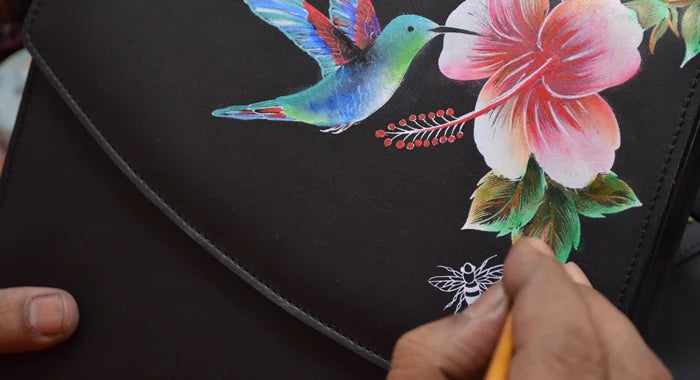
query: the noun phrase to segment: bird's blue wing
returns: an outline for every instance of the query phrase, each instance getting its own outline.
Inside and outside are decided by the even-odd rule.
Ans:
[[[254,14],[268,23],[276,27],[298,46],[318,62],[321,68],[324,77],[335,71],[337,67],[353,60],[361,53],[360,49],[324,15],[305,0],[244,0]]]
[[[381,33],[381,27],[378,20],[371,0],[331,0],[329,14],[330,12],[331,21],[341,30],[362,50],[371,45]]]

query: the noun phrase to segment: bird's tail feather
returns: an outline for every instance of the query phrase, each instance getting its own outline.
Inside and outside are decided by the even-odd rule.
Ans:
[[[276,101],[267,101],[241,106],[231,106],[213,111],[212,115],[216,117],[244,120],[257,120],[262,119],[266,120],[287,121],[294,121],[294,119],[288,116],[285,112],[284,107],[279,105]]]

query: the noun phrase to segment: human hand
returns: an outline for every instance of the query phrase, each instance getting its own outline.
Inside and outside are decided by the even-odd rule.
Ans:
[[[0,354],[27,352],[41,350],[55,345],[62,342],[70,337],[76,329],[79,318],[78,307],[73,297],[63,290],[48,288],[23,287],[15,288],[0,289]]]
[[[482,378],[510,307],[513,312],[513,334],[514,352],[510,369],[509,379],[671,379],[669,372],[658,358],[647,346],[631,322],[603,296],[592,288],[588,280],[579,267],[572,263],[564,265],[557,262],[550,248],[540,240],[524,239],[513,246],[505,262],[503,281],[493,286],[475,303],[462,313],[421,326],[403,335],[396,344],[388,379],[475,379]]]

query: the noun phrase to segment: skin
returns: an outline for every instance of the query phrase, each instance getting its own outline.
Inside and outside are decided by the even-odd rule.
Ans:
[[[78,325],[79,315],[77,303],[70,294],[62,290],[51,288],[29,287],[0,289],[0,354],[17,353],[36,351],[48,348],[64,341],[72,335]]]
[[[517,243],[511,250],[505,264],[503,281],[495,285],[464,312],[419,327],[405,334],[396,344],[388,379],[481,379],[487,366],[509,309],[513,310],[514,355],[511,362],[509,379],[671,379],[670,373],[645,343],[632,323],[605,298],[591,287],[590,283],[579,267],[572,263],[564,265],[557,262],[548,246],[539,240],[525,239]]]

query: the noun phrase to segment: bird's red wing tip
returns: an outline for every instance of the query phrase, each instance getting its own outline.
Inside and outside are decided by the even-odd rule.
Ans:
[[[267,118],[275,119],[280,118],[278,119],[288,118],[284,111],[283,107],[266,107],[264,108],[259,108],[252,111],[253,113],[261,115]]]
[[[255,112],[258,113],[264,113],[262,114],[271,113],[283,113],[283,108],[279,107],[269,107],[267,108],[263,108],[255,109]]]

